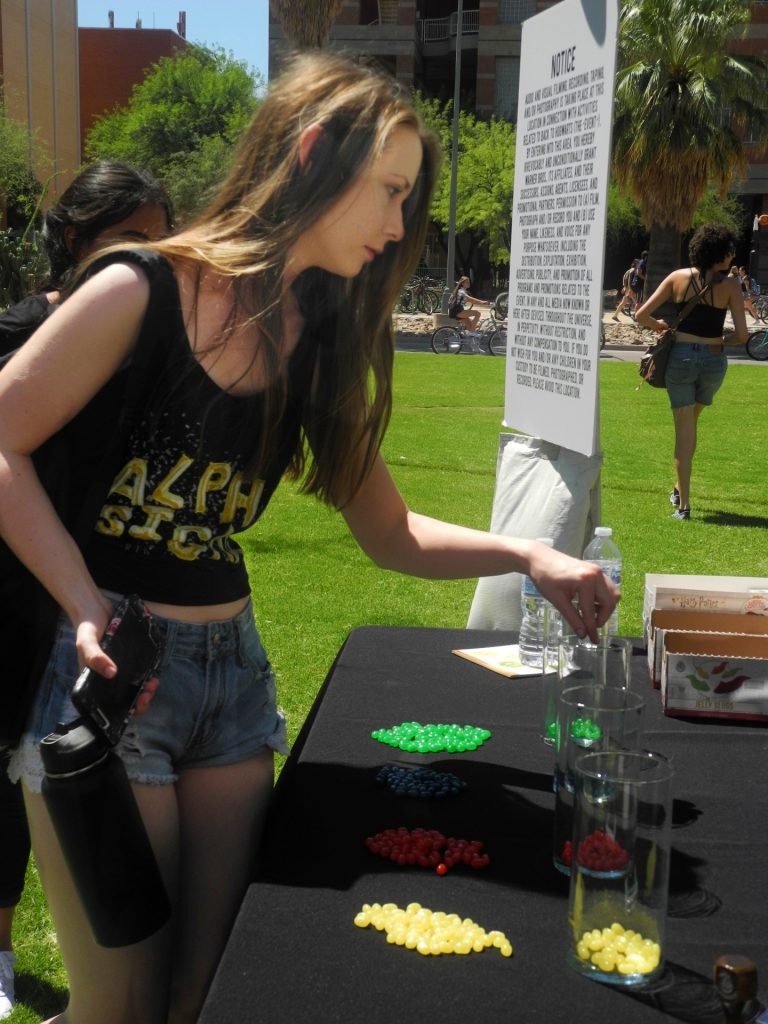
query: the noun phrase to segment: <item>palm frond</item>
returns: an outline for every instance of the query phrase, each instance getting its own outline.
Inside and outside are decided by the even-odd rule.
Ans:
[[[722,192],[745,166],[744,129],[748,126],[768,130],[768,112],[759,106],[768,91],[768,62],[759,57],[728,52],[733,40],[750,19],[749,0],[625,0],[621,15],[614,126],[614,172],[619,184],[630,191],[641,210],[646,225],[668,225],[682,231],[691,226],[694,210],[711,182]]]

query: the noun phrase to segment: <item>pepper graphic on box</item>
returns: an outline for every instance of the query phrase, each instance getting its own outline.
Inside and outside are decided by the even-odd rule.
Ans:
[[[743,683],[750,679],[749,675],[739,674],[742,667],[739,663],[735,668],[728,668],[729,662],[724,660],[710,670],[700,664],[696,666],[693,673],[687,676],[688,680],[693,688],[699,691],[712,692],[717,694],[730,693],[740,688]]]

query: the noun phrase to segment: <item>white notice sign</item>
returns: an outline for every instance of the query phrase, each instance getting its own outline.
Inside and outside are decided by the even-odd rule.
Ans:
[[[597,404],[599,349],[602,309],[602,284],[619,0],[565,0],[523,23],[509,292],[509,340],[505,400],[505,425],[589,456],[599,451]]]

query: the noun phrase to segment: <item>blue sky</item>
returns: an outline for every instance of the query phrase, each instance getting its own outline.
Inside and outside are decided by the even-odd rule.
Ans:
[[[137,17],[141,18],[143,28],[163,28],[175,30],[180,9],[186,11],[187,40],[194,42],[220,46],[259,71],[267,78],[268,58],[268,0],[159,0],[133,0],[127,3],[122,0],[77,0],[79,27],[108,27],[108,10],[115,11],[115,28],[135,28]]]

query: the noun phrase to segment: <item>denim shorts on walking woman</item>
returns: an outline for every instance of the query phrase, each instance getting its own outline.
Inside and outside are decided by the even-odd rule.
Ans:
[[[133,716],[116,750],[124,762],[128,776],[134,782],[153,784],[174,783],[182,770],[232,764],[249,759],[269,749],[288,754],[284,714],[276,707],[275,680],[258,633],[250,604],[233,619],[201,625],[153,615],[165,646],[158,675],[160,684],[145,714]],[[66,723],[78,715],[69,698],[78,670],[74,631],[68,619],[62,615],[48,665],[40,685],[26,733],[11,760],[10,777],[21,778],[31,791],[39,793],[43,774],[38,748],[39,740],[54,730],[58,722]]]
[[[722,346],[683,342],[677,341],[671,349],[665,377],[667,391],[672,409],[680,408],[697,404],[704,406],[711,405],[715,394],[723,382],[727,369],[727,359]]]

